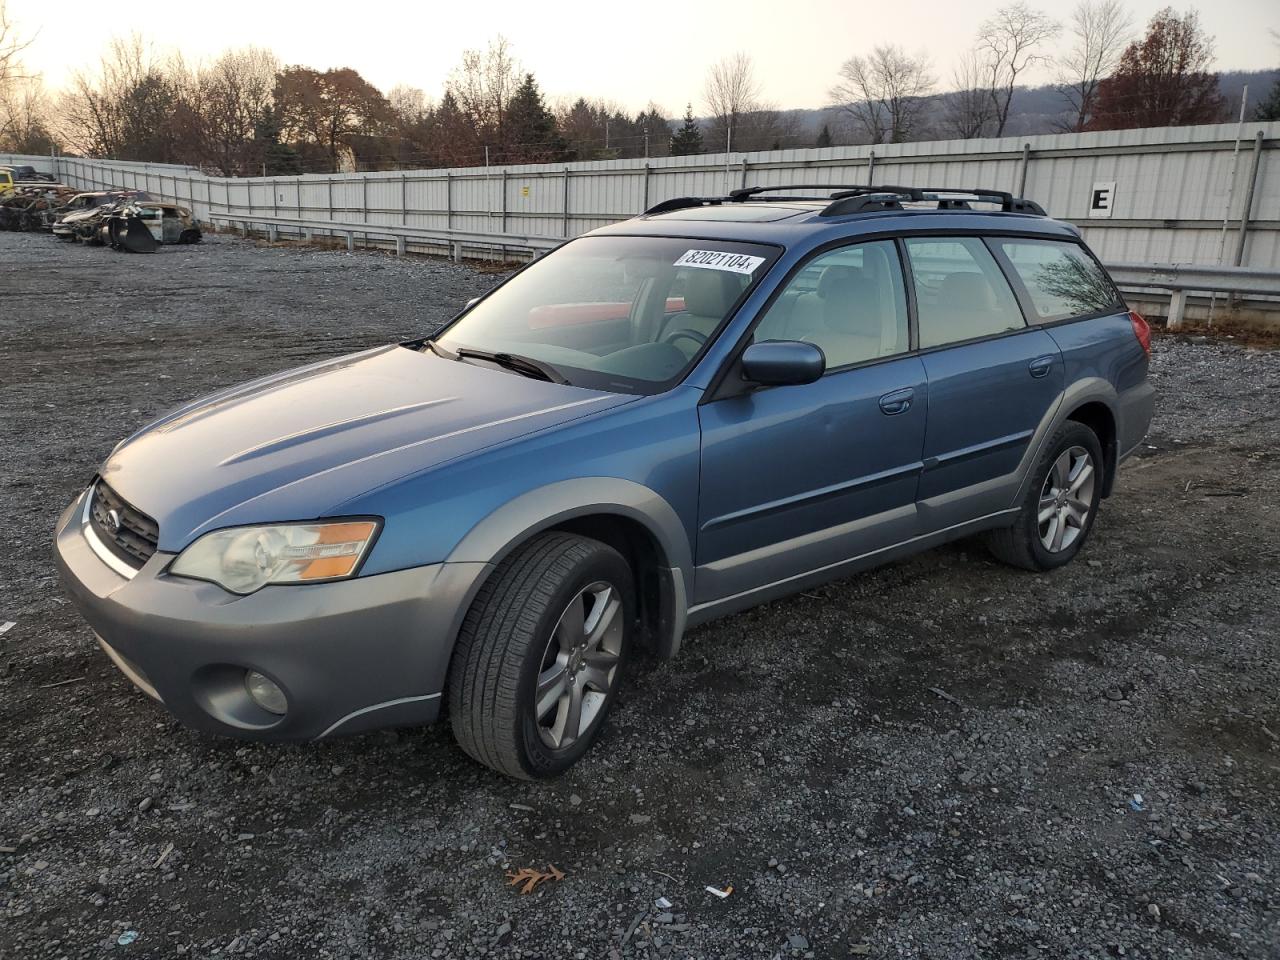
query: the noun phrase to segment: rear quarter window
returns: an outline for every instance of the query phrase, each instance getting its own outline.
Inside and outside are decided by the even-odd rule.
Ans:
[[[992,242],[1002,254],[1025,289],[1031,310],[1030,321],[1043,323],[1125,309],[1117,290],[1096,261],[1077,244],[1067,241],[1045,241],[1016,238],[993,238]]]

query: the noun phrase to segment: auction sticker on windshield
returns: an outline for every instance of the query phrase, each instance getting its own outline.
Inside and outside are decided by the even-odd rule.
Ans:
[[[690,249],[675,261],[674,266],[687,266],[729,271],[744,274],[751,274],[765,261],[764,257],[752,256],[720,251]]]

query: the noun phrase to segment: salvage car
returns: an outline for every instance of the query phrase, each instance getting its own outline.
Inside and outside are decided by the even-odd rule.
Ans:
[[[94,191],[76,194],[66,204],[61,215],[53,224],[51,228],[54,236],[64,240],[91,239],[97,228],[89,226],[102,215],[100,208],[116,204],[125,200],[150,200],[149,194],[139,191]],[[78,227],[84,227],[84,236],[77,232]]]
[[[308,740],[448,717],[458,744],[475,759],[515,778],[539,778],[565,771],[598,737],[634,650],[674,657],[687,627],[962,537],[982,535],[996,558],[1041,573],[1067,565],[1085,546],[1123,460],[1140,446],[1153,412],[1149,332],[1071,225],[1048,218],[1035,203],[995,191],[856,186],[753,188],[722,197],[668,199],[638,217],[571,240],[471,303],[439,332],[235,385],[168,413],[121,442],[56,524],[56,557],[67,590],[107,654],[132,682],[192,728],[258,740]]]

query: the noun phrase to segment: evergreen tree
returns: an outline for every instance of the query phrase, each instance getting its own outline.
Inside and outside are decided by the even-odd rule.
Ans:
[[[832,136],[828,125],[824,124],[817,139],[815,146],[819,148],[831,147],[833,144]]]
[[[1280,120],[1280,78],[1276,79],[1266,99],[1257,106],[1254,119],[1261,121]]]
[[[549,162],[563,159],[566,153],[566,145],[557,128],[554,116],[546,107],[533,74],[528,72],[508,103],[506,111],[502,159],[507,162]]]
[[[683,124],[674,134],[671,139],[670,152],[672,156],[678,156],[700,154],[704,152],[701,127],[695,121],[690,102],[687,106]]]

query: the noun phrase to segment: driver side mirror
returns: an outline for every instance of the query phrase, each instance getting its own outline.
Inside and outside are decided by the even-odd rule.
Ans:
[[[825,371],[826,363],[825,356],[820,348],[814,344],[800,341],[764,341],[751,344],[742,354],[741,365],[744,378],[754,384],[765,386],[797,385],[811,383],[821,378]]]

